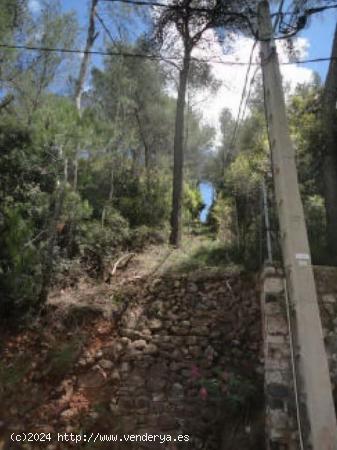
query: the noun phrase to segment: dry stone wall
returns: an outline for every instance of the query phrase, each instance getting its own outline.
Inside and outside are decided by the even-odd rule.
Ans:
[[[323,331],[329,366],[335,404],[335,408],[337,405],[337,268],[329,267],[315,267],[315,276],[318,295],[320,312],[322,321]]]
[[[263,373],[261,354],[261,330],[259,294],[256,290],[255,280],[242,275],[204,274],[170,276],[155,280],[144,286],[140,296],[136,292],[118,321],[118,335],[106,344],[96,365],[105,371],[114,386],[109,399],[110,421],[109,427],[124,433],[165,433],[175,437],[179,434],[188,435],[193,439],[187,445],[177,442],[165,448],[222,449],[245,448],[262,450],[263,446],[263,428],[261,436],[261,422],[253,423],[264,408],[254,403],[264,395],[258,390],[262,387]],[[88,354],[78,362],[85,370],[97,356]],[[236,442],[236,433],[241,427],[243,436]],[[164,448],[151,443],[148,448]],[[134,448],[143,448],[139,443]],[[239,423],[233,423],[233,416]],[[129,443],[127,448],[133,448]]]
[[[268,450],[296,450],[300,448],[297,421],[297,417],[290,347],[283,273],[269,266],[262,274],[262,286],[261,305],[263,320],[265,375],[266,421],[266,446]],[[337,399],[337,268],[321,267],[314,267],[319,306],[327,355],[328,359],[335,403]]]
[[[298,450],[298,439],[294,392],[293,375],[291,362],[289,334],[286,309],[286,303],[283,273],[272,267],[267,267],[262,274],[262,288],[261,303],[264,343],[265,381],[266,421],[266,450]]]

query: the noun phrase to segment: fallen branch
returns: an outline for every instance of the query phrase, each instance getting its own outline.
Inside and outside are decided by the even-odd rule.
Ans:
[[[109,271],[106,280],[106,282],[110,282],[112,276],[113,277],[115,275],[118,268],[125,268],[127,265],[136,254],[134,253],[130,253],[123,255],[115,262],[111,271]],[[122,263],[124,263],[122,267],[120,267]]]

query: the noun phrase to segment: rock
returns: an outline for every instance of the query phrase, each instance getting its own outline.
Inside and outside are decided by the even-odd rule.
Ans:
[[[198,292],[199,288],[198,290],[198,287],[196,283],[189,283],[187,286],[187,290],[190,292],[194,293]]]
[[[285,398],[289,397],[290,393],[288,386],[280,383],[272,383],[267,386],[267,392],[270,396],[280,398]]]
[[[166,414],[160,416],[158,424],[160,429],[163,430],[171,430],[175,428],[176,426],[176,420],[170,416]]]
[[[132,411],[132,410],[134,407],[134,402],[133,398],[129,396],[130,397],[124,397],[120,399],[119,404],[119,408],[128,411]]]
[[[110,404],[109,406],[110,410],[112,413],[117,413],[119,409],[119,408],[115,401],[113,400]]]
[[[333,336],[328,336],[326,339],[326,346],[328,353],[337,353],[337,336],[335,335]]]
[[[99,414],[97,412],[93,411],[92,410],[89,414],[90,420],[91,418],[94,422],[95,421],[99,418]]]
[[[120,375],[117,369],[114,369],[111,374],[110,376],[111,380],[116,382],[120,381]]]
[[[80,360],[79,358],[78,364],[80,367],[84,367],[88,365],[87,359],[83,358],[81,358]]]
[[[97,370],[93,371],[93,370],[89,372],[88,373],[79,375],[78,384],[80,389],[93,388],[97,388],[103,386],[105,383],[105,379],[103,375],[100,370]]]
[[[128,381],[129,384],[136,387],[141,387],[145,385],[145,379],[137,374],[132,374],[134,375],[130,375]]]
[[[108,370],[112,369],[113,365],[114,366],[113,362],[109,360],[104,359],[99,361],[99,365],[104,369]]]
[[[140,350],[144,349],[144,346],[145,348],[147,344],[145,340],[141,339],[137,340],[131,343],[130,346],[135,349]]]
[[[162,393],[154,393],[152,396],[152,400],[155,402],[161,402],[165,400],[165,395]]]
[[[174,383],[172,387],[172,396],[177,397],[175,398],[180,398],[184,396],[184,390],[183,386],[179,383]]]
[[[189,333],[189,327],[177,326],[172,326],[171,329],[172,333],[173,333],[178,336],[187,336]]]
[[[141,409],[150,407],[149,406],[149,401],[147,397],[138,397],[136,400],[135,405],[136,403],[136,408],[140,408]]]
[[[144,352],[146,354],[154,354],[158,352],[158,347],[154,344],[149,344],[145,347]]]
[[[201,349],[197,346],[189,346],[188,350],[189,350],[190,355],[195,358],[199,355],[201,354]]]
[[[213,360],[214,356],[216,356],[216,353],[212,346],[208,345],[205,351],[205,357],[210,360]]]
[[[146,338],[150,338],[152,334],[150,330],[146,328],[142,330],[141,331],[141,332],[144,336]]]
[[[195,336],[188,336],[186,340],[187,344],[189,345],[193,345],[197,344],[198,340],[199,339]]]
[[[149,321],[148,326],[149,329],[155,331],[160,330],[162,327],[162,322],[158,319],[153,319]]]
[[[72,409],[68,409],[66,410],[61,413],[61,417],[64,419],[68,420],[74,417],[75,413],[76,412]]]
[[[336,297],[334,295],[330,294],[326,294],[322,296],[322,301],[325,303],[336,303]]]
[[[201,326],[199,327],[194,330],[194,334],[200,336],[207,336],[209,335],[209,331],[207,327],[208,326]]]
[[[127,337],[129,340],[129,344],[130,346],[130,341],[136,339],[134,340],[139,340],[143,338],[144,337],[140,331],[133,329],[128,328],[124,328],[121,331],[121,335],[122,333],[123,337]]]

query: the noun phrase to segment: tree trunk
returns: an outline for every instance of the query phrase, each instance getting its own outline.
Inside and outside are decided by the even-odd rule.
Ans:
[[[56,192],[55,202],[53,214],[51,218],[48,233],[48,242],[45,256],[42,277],[42,283],[41,290],[39,296],[39,305],[42,306],[46,303],[51,282],[54,263],[54,259],[55,245],[57,237],[57,224],[61,215],[62,210],[65,197],[65,184],[64,182]]]
[[[171,227],[170,244],[179,247],[181,243],[182,233],[182,213],[183,191],[183,175],[184,153],[184,121],[185,101],[187,84],[190,62],[190,52],[185,51],[184,64],[179,76],[179,85],[177,102],[175,126],[174,149],[173,187],[172,207],[171,218]]]
[[[145,136],[141,122],[140,118],[139,109],[137,108],[136,107],[135,112],[136,120],[138,125],[140,136],[144,146],[144,160],[145,164],[146,180],[147,188],[149,191],[150,183],[150,174],[151,154],[150,149]]]
[[[85,51],[82,61],[78,81],[77,79],[75,94],[75,101],[77,109],[81,115],[81,102],[84,86],[85,81],[88,70],[90,58],[89,50],[90,51],[98,35],[95,31],[95,18],[97,5],[99,0],[92,0],[90,11],[89,23]]]
[[[68,181],[68,160],[65,156],[64,161],[64,179],[65,185]]]
[[[108,205],[110,206],[112,202],[113,197],[114,185],[114,161],[112,160],[111,164],[110,181],[110,185],[108,201]],[[106,204],[103,208],[101,219],[102,228],[104,228],[105,224],[106,214],[107,205]]]
[[[323,97],[323,130],[325,142],[325,153],[323,165],[324,187],[324,192],[326,213],[328,249],[332,256],[337,259],[337,130],[336,121],[337,83],[337,26],[336,26],[333,43],[332,54],[332,59],[330,63],[325,85]]]
[[[86,44],[79,75],[76,85],[75,94],[75,103],[80,119],[82,115],[81,106],[82,96],[89,66],[90,56],[90,52],[98,35],[95,30],[95,19],[97,6],[99,0],[92,0],[91,4]],[[76,224],[73,218],[70,221],[69,228],[68,257],[72,257],[74,253],[74,242],[75,228]],[[77,192],[78,176],[78,162],[79,146],[77,146],[72,164],[73,172],[73,191]]]

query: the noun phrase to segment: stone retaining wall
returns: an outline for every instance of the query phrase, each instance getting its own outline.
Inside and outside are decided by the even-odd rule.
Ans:
[[[266,425],[266,445],[268,450],[296,450],[300,448],[299,443],[295,397],[290,351],[290,347],[283,273],[272,268],[267,268],[262,274],[262,285],[261,308],[263,312],[263,323],[265,370]],[[319,305],[332,384],[336,404],[337,372],[337,268],[315,267],[315,275]]]
[[[171,448],[187,448],[211,450],[241,448],[262,449],[260,427],[252,422],[258,413],[247,408],[264,395],[258,392],[262,385],[261,342],[261,330],[259,297],[254,280],[240,275],[196,274],[192,276],[178,276],[159,279],[146,286],[146,293],[133,297],[119,324],[119,331],[104,348],[96,365],[108,373],[109,380],[113,380],[113,388],[109,402],[112,426],[124,433],[167,433],[174,437],[178,434],[191,435],[192,441],[187,445],[175,443]],[[85,371],[92,366],[94,355],[87,354],[79,362]],[[235,434],[241,427],[244,435],[238,442]],[[238,425],[232,422],[241,415]],[[142,448],[139,443],[134,448]]]

